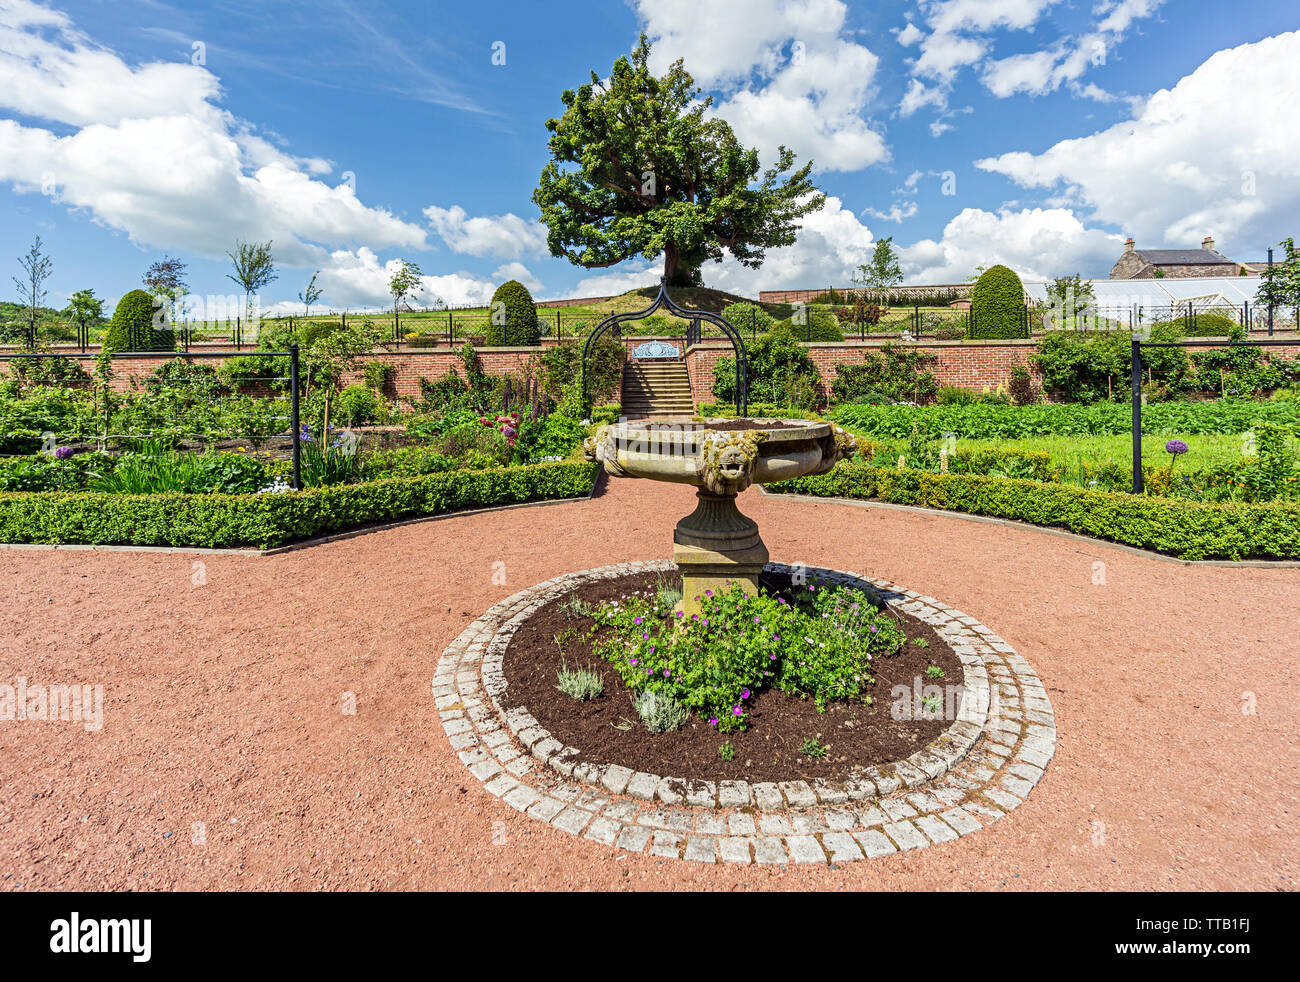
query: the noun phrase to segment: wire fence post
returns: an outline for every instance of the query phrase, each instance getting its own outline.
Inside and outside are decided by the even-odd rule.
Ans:
[[[85,322],[84,317],[79,319],[79,330],[78,335],[79,339],[80,349],[83,354],[86,352],[88,336],[87,328]]]
[[[294,490],[302,490],[301,473],[301,439],[299,393],[299,345],[295,342],[289,345],[290,363],[291,413],[292,451],[292,486]]]
[[[1268,336],[1272,337],[1274,333],[1274,319],[1272,299],[1270,295],[1268,306],[1268,317],[1267,321],[1268,327]],[[1272,282],[1271,277],[1271,273],[1274,263],[1274,252],[1272,248],[1268,248],[1268,267],[1270,271],[1270,283]],[[1300,323],[1296,326],[1300,327]]]
[[[1142,456],[1141,433],[1142,426],[1141,381],[1142,360],[1140,335],[1135,333],[1131,340],[1131,370],[1133,493],[1141,495],[1144,491],[1144,482],[1142,470]]]

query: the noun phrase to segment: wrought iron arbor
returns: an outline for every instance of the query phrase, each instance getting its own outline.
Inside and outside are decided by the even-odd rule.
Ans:
[[[719,315],[705,311],[688,310],[677,305],[668,294],[665,279],[661,278],[657,296],[649,306],[639,311],[611,315],[603,320],[588,336],[584,345],[582,357],[582,399],[584,407],[588,403],[587,380],[587,367],[592,345],[607,331],[624,323],[644,319],[662,307],[676,316],[689,321],[686,343],[686,347],[700,340],[701,334],[698,322],[702,320],[717,325],[731,342],[735,353],[736,369],[736,411],[738,416],[744,416],[747,411],[747,357],[742,335],[730,323]]]

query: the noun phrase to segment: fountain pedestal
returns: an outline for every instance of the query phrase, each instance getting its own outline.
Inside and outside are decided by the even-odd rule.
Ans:
[[[656,421],[627,421],[602,427],[584,443],[588,459],[600,462],[611,477],[635,477],[697,486],[697,508],[675,526],[673,558],[683,575],[683,609],[686,614],[699,613],[700,605],[694,598],[709,590],[725,590],[728,583],[739,583],[746,591],[757,593],[759,574],[770,557],[754,521],[740,513],[735,497],[751,485],[828,472],[837,461],[854,453],[855,439],[837,426],[821,421],[682,417]]]
[[[704,596],[706,590],[717,592],[737,583],[748,593],[757,594],[758,576],[769,559],[769,553],[760,536],[757,524],[738,511],[735,494],[716,494],[701,488],[697,493],[697,509],[677,523],[674,532],[673,560],[683,574],[683,597],[681,608],[686,616],[699,613],[701,605],[696,598]]]

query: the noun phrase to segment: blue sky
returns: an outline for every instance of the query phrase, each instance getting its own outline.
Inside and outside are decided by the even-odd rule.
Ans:
[[[1104,276],[1130,233],[1145,247],[1195,247],[1208,234],[1234,259],[1260,259],[1269,245],[1300,230],[1300,111],[1291,91],[1300,53],[1300,12],[1293,0],[1236,5],[1196,0],[931,0],[871,4],[820,0],[636,0],[626,3],[215,2],[0,0],[0,258],[6,287],[33,235],[40,233],[55,263],[50,302],[86,286],[111,299],[136,285],[146,265],[167,252],[190,262],[190,286],[198,295],[234,293],[223,252],[238,238],[272,238],[282,270],[262,301],[287,305],[317,268],[329,304],[354,308],[383,302],[389,264],[406,256],[426,273],[421,301],[480,302],[505,277],[521,278],[541,297],[612,293],[657,278],[647,259],[600,272],[548,256],[530,194],[547,159],[545,120],[561,111],[560,93],[608,67],[647,30],[660,68],[680,55],[744,140],[769,158],[780,141],[815,161],[828,206],[806,220],[797,245],[773,252],[758,272],[729,261],[705,267],[706,283],[754,296],[759,289],[842,284],[883,235],[900,245],[909,282],[955,282],[998,260],[1032,279],[1072,272]]]

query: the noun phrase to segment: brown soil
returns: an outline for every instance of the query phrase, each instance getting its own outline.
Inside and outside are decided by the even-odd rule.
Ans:
[[[588,615],[574,615],[563,607],[568,597],[541,608],[524,623],[507,648],[503,663],[508,707],[523,706],[557,739],[580,750],[582,759],[601,764],[616,764],[659,775],[705,780],[777,781],[818,778],[846,778],[854,766],[887,763],[907,757],[937,737],[952,721],[940,719],[893,720],[891,690],[897,684],[911,688],[932,664],[945,671],[939,685],[959,685],[963,676],[959,659],[931,628],[914,617],[900,615],[908,642],[896,656],[875,660],[871,706],[860,700],[838,700],[819,713],[814,701],[774,690],[763,691],[751,702],[750,726],[743,732],[720,733],[694,713],[679,730],[658,734],[648,733],[631,704],[631,691],[610,666],[592,655],[591,644],[582,638],[595,621]],[[658,577],[644,574],[588,583],[573,593],[592,604],[620,598],[658,586]],[[600,671],[605,687],[602,696],[581,702],[556,690],[556,681],[563,662],[570,668],[590,666]],[[800,751],[809,738],[828,748],[825,756],[816,759]],[[734,750],[733,760],[723,761],[717,751],[728,742]],[[767,582],[765,588],[785,589],[790,583]],[[577,635],[560,649],[555,638]],[[928,648],[914,643],[923,637]]]

